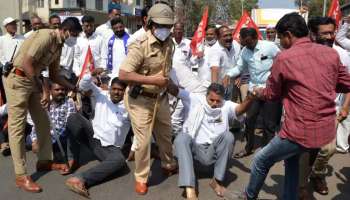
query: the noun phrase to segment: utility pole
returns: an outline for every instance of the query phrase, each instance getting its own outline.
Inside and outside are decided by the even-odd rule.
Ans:
[[[326,13],[326,8],[327,0],[323,0],[323,17],[325,17]]]
[[[241,16],[243,16],[244,8],[244,0],[241,0]]]
[[[19,0],[17,1],[18,5],[18,10],[19,26],[19,30],[20,34],[23,34],[23,27],[22,12],[22,0]]]

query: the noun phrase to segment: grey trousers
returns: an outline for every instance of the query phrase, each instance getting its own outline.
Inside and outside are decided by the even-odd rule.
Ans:
[[[194,159],[202,164],[207,166],[214,165],[214,178],[219,181],[224,181],[227,168],[227,164],[232,155],[234,143],[234,135],[230,132],[228,132],[219,136],[218,136],[212,144],[196,144],[194,140],[187,134],[182,133],[177,136],[174,142],[176,154],[178,159],[179,168],[179,172],[178,187],[195,187],[196,182],[193,164]]]

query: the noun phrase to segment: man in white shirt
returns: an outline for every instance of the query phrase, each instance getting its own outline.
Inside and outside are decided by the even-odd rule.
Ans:
[[[191,41],[188,39],[183,37],[184,35],[184,24],[180,22],[178,22],[174,24],[173,31],[173,40],[175,48],[173,55],[173,67],[175,62],[178,63],[183,64],[183,66],[188,66],[191,70],[191,65],[190,60],[192,53],[191,55],[191,50],[190,45]]]
[[[147,32],[148,28],[147,30],[147,22],[148,12],[150,8],[151,7],[147,6],[143,8],[141,12],[142,26],[142,27],[133,34],[130,37],[128,41],[127,47],[128,46],[132,43],[134,42]]]
[[[10,17],[7,17],[3,22],[3,26],[4,26],[7,33],[2,36],[0,36],[0,62],[3,66],[6,62],[12,62],[12,60],[11,60],[18,51],[25,38],[21,35],[16,34],[17,30],[17,20]]]
[[[119,18],[115,18],[111,20],[111,25],[114,33],[111,37],[104,41],[104,46],[102,50],[102,66],[106,67],[105,69],[107,70],[109,74],[112,79],[119,76],[119,69],[121,64],[124,60],[126,58],[127,50],[127,42],[129,38],[129,34],[126,33],[125,30],[124,22]]]
[[[211,72],[209,64],[210,50],[213,45],[217,42],[216,28],[215,25],[208,25],[206,32],[206,35],[204,47],[204,51],[199,53],[199,55],[193,57],[198,65],[198,76],[201,80],[211,82]]]
[[[95,32],[99,35],[102,36],[104,40],[107,40],[114,35],[114,31],[112,29],[111,20],[115,18],[117,18],[121,19],[121,12],[119,8],[113,6],[109,8],[108,13],[109,20],[105,23],[97,27]],[[129,33],[129,31],[126,27],[125,30],[125,32]]]
[[[209,59],[209,63],[211,72],[211,83],[217,82],[221,84],[227,71],[233,67],[236,63],[238,59],[240,52],[240,46],[237,42],[233,40],[232,35],[232,31],[226,26],[221,26],[217,31],[218,42],[212,46],[211,55]]]
[[[43,27],[42,19],[39,16],[35,15],[31,17],[31,28],[33,29],[25,34],[24,35],[25,38],[27,38],[35,31]]]
[[[65,40],[61,53],[60,62],[61,70],[60,72],[66,79],[71,80],[74,78],[73,67],[74,56],[75,52],[74,53],[76,42],[77,44],[77,40],[78,34],[77,36],[75,32],[74,34],[71,34],[70,37]],[[78,18],[72,18],[74,19],[80,23]],[[80,32],[82,31],[81,29]]]
[[[95,110],[95,114],[92,122],[89,121],[80,114],[74,114],[69,117],[67,127],[67,131],[73,135],[72,141],[76,140],[76,144],[71,144],[77,148],[72,149],[73,155],[77,156],[79,155],[79,144],[85,144],[101,162],[97,165],[85,171],[70,178],[66,182],[66,184],[70,190],[86,197],[89,197],[88,188],[99,183],[114,174],[125,166],[126,162],[121,150],[121,148],[124,144],[125,140],[130,128],[130,123],[127,112],[123,103],[123,97],[126,85],[117,78],[114,78],[111,83],[109,91],[109,96],[105,93],[108,91],[103,91],[94,84],[90,75],[85,75],[80,82],[79,87],[82,91],[92,93],[96,99],[94,104]],[[78,157],[74,160],[79,160]]]
[[[233,40],[231,28],[230,30],[227,26],[222,26],[217,29],[218,42],[214,45],[212,47],[210,52],[209,63],[211,74],[211,83],[223,83],[225,75],[230,69],[234,67],[239,57],[240,53],[240,46],[237,42]],[[225,99],[231,99],[232,97],[233,84],[232,83],[224,85],[226,90],[225,93]]]
[[[95,28],[95,19],[91,16],[84,16],[81,21],[82,21],[82,25],[83,31],[79,36],[77,39],[77,42],[75,46],[74,52],[73,71],[77,77],[80,76],[82,68],[85,62],[88,50],[90,48],[92,55],[94,63],[95,69],[100,68],[104,68],[106,67],[102,65],[102,59],[101,55],[103,46],[103,41],[102,37],[98,35],[94,32]]]
[[[187,199],[197,199],[195,188],[195,176],[193,164],[193,160],[199,161],[202,165],[209,166],[214,165],[214,177],[210,184],[211,187],[218,196],[223,197],[225,189],[222,183],[225,179],[225,175],[227,170],[227,165],[232,155],[234,142],[234,136],[229,130],[229,121],[236,118],[247,110],[251,103],[251,98],[249,97],[241,104],[237,104],[231,101],[224,101],[225,88],[221,85],[217,83],[212,83],[208,88],[206,95],[194,94],[178,88],[172,84],[169,84],[168,91],[182,99],[184,104],[187,109],[185,122],[183,128],[182,133],[177,136],[174,143],[179,166],[179,178],[178,183],[179,187],[184,187],[186,191]]]

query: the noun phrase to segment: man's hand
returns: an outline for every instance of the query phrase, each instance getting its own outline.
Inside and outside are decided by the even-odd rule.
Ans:
[[[168,83],[167,90],[167,92],[176,97],[177,96],[179,91],[179,87],[178,86],[174,84],[174,82],[170,79]]]
[[[43,108],[46,109],[47,109],[50,102],[50,95],[47,93],[45,92],[44,91],[40,102]]]
[[[152,80],[152,83],[157,86],[161,88],[167,87],[169,80],[169,78],[167,77],[165,77],[162,75],[157,74],[157,75],[147,77],[151,79],[149,80]]]
[[[349,113],[349,108],[341,108],[340,112],[338,114],[337,118],[338,122],[341,122],[346,119]]]
[[[96,76],[102,74],[105,70],[102,68],[95,68],[91,73],[92,76]]]
[[[197,52],[197,58],[201,59],[202,58],[204,57],[204,52],[200,51],[202,52]]]
[[[230,84],[230,79],[232,79],[228,76],[226,74],[223,80],[223,84],[224,88],[227,88]]]
[[[254,96],[257,98],[261,98],[262,97],[262,93],[264,88],[259,87],[255,87],[253,90],[252,95],[253,93],[253,97]]]
[[[238,88],[240,88],[241,84],[241,78],[239,77],[237,77],[234,81],[235,86]]]

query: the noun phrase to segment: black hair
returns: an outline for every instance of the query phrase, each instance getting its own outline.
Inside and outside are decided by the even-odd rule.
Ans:
[[[124,88],[128,87],[127,86],[127,84],[119,79],[120,78],[116,77],[114,78],[113,78],[111,82],[111,87],[113,84],[117,84],[123,87]]]
[[[246,28],[242,28],[240,31],[240,37],[242,38],[253,37],[251,38],[256,39],[258,38],[258,34],[255,28],[250,28],[244,27]]]
[[[68,30],[72,32],[80,32],[82,31],[82,27],[81,26],[78,19],[75,17],[69,17],[65,19],[60,26],[60,29],[63,29]]]
[[[51,16],[50,14],[49,21],[50,23],[52,19],[56,18],[60,19],[60,17],[56,14],[52,14]]]
[[[216,32],[216,26],[213,24],[209,24],[208,26],[207,24],[206,30],[211,29],[215,29]]]
[[[217,37],[220,37],[220,33],[221,29],[225,28],[230,29],[228,26],[224,25],[220,26],[220,27],[216,29],[216,33]]]
[[[221,96],[222,97],[224,97],[225,93],[225,89],[223,85],[216,83],[211,83],[207,90],[207,95],[211,92],[213,92]]]
[[[112,26],[113,26],[119,23],[123,24],[124,26],[124,23],[122,19],[120,18],[114,18],[110,21],[111,25]]]
[[[336,27],[336,23],[334,19],[330,17],[321,17],[317,16],[319,17],[314,17],[309,20],[308,23],[308,27],[310,31],[316,34],[318,33],[319,27],[321,25],[326,25],[331,24],[335,26],[333,27]]]
[[[298,38],[305,37],[308,35],[308,28],[304,19],[302,16],[295,12],[284,15],[280,20],[279,20],[276,26],[276,29],[277,33],[281,34],[285,34],[288,31],[294,36]]]
[[[141,10],[141,14],[142,20],[144,17],[148,17],[148,11],[150,10],[150,6],[146,6]]]
[[[88,15],[84,15],[86,16],[83,16],[82,20],[81,18],[82,23],[94,23],[95,21],[94,17]]]

